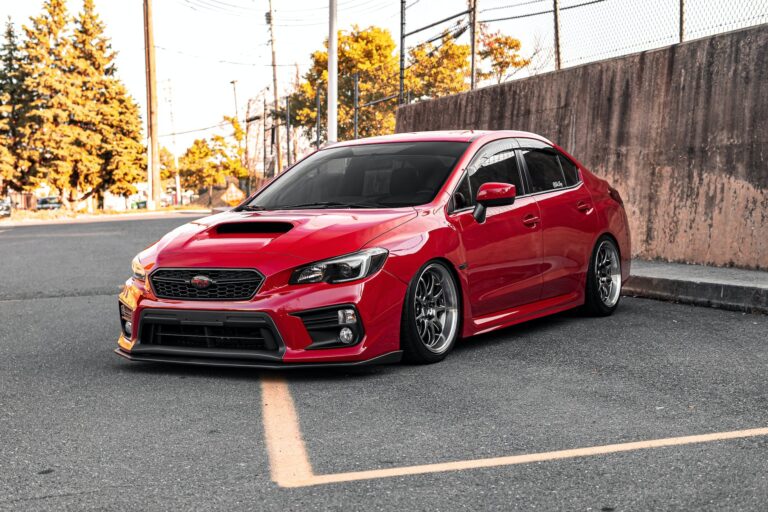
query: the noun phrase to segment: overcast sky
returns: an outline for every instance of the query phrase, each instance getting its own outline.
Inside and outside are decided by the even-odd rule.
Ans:
[[[231,81],[236,79],[240,118],[244,117],[247,98],[257,96],[262,89],[271,84],[269,36],[264,14],[268,9],[268,0],[154,0],[154,21],[161,134],[195,130],[220,123],[222,116],[235,113]],[[563,55],[565,65],[577,65],[583,62],[677,42],[678,0],[561,0]],[[327,0],[274,0],[276,26],[277,55],[281,93],[294,81],[296,62],[302,75],[308,67],[311,52],[320,48],[328,34]],[[114,49],[118,51],[118,73],[144,111],[145,90],[142,0],[96,0],[96,8],[105,24]],[[725,25],[720,30],[742,26],[729,21],[747,19],[749,24],[767,20],[768,0],[687,0],[691,13],[687,22],[693,37],[704,35],[708,26]],[[354,24],[364,27],[376,25],[389,29],[399,43],[399,0],[338,0],[338,27],[347,31]],[[525,56],[532,50],[537,39],[551,47],[553,28],[551,13],[505,21],[493,22],[489,26],[521,39]],[[467,0],[408,0],[407,23],[409,31],[466,9]],[[545,11],[551,7],[551,0],[478,0],[481,21]],[[43,0],[0,0],[0,17],[10,16],[18,28],[41,11]],[[182,153],[194,138],[215,133],[209,130],[177,135],[178,152]],[[425,31],[408,39],[406,46],[411,46],[436,35],[452,22]],[[81,8],[82,0],[68,0],[68,7],[73,14]],[[172,149],[172,137],[161,138],[162,144]],[[583,3],[590,5],[568,8]]]

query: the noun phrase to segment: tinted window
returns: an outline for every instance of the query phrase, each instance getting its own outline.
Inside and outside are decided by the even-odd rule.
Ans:
[[[321,202],[330,207],[388,207],[413,206],[430,202],[452,171],[457,161],[469,144],[462,142],[413,142],[409,143],[385,143],[333,148],[320,151],[301,162],[255,197],[247,206],[268,209],[317,206]]]
[[[566,185],[569,186],[573,186],[579,182],[579,176],[577,167],[569,160],[563,156],[559,154],[559,160],[565,177]]]
[[[566,181],[558,159],[558,155],[553,150],[531,149],[524,149],[523,153],[530,177],[533,191],[538,192],[562,188],[566,186]]]
[[[516,186],[517,194],[522,195],[523,190],[517,163],[517,159],[514,150],[506,150],[491,156],[482,162],[480,167],[471,175],[471,182],[472,190],[476,192],[482,184],[490,182],[510,183]]]
[[[469,207],[474,203],[470,188],[468,176],[465,174],[456,190],[455,189],[453,200],[453,209],[454,211]]]

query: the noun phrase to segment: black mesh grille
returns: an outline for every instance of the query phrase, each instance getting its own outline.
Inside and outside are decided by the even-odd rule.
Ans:
[[[142,336],[141,343],[149,345],[196,348],[207,348],[253,350],[277,350],[277,345],[271,331],[265,326],[260,325],[238,326],[170,325],[146,323],[142,326]]]
[[[251,269],[162,269],[153,272],[150,277],[152,287],[157,297],[170,299],[205,300],[246,300],[252,298],[263,281],[263,277],[258,271]],[[204,277],[210,279],[210,284],[206,287],[197,287],[192,284],[193,278]]]

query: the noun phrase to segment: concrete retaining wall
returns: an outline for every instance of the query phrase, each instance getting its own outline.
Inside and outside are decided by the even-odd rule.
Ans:
[[[557,142],[597,174],[609,180],[623,194],[632,227],[633,256],[650,259],[768,269],[768,24],[516,81],[400,108],[397,117],[397,132],[448,129],[519,129],[539,133]]]

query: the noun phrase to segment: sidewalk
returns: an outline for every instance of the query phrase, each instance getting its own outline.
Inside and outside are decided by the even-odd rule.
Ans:
[[[707,306],[738,311],[768,313],[768,272],[683,264],[632,260],[631,276],[623,288],[623,295],[652,298],[702,306]]]
[[[167,218],[171,218],[198,217],[210,215],[212,210],[201,208],[199,209],[161,210],[157,211],[132,211],[96,214],[78,214],[77,216],[45,219],[35,219],[31,218],[19,220],[0,219],[0,230],[5,228],[60,224],[103,222],[134,220],[140,219],[149,220]]]

